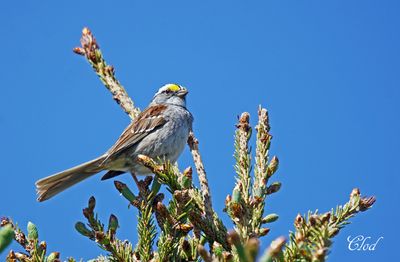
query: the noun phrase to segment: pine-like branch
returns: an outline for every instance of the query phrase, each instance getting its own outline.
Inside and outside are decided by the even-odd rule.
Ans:
[[[96,201],[94,197],[91,197],[88,202],[88,206],[83,209],[83,214],[87,221],[87,223],[79,222],[75,223],[75,229],[82,235],[97,243],[99,247],[108,252],[109,252],[107,259],[113,262],[131,262],[135,261],[134,253],[131,244],[121,241],[116,238],[116,232],[119,227],[118,218],[114,215],[110,215],[109,221],[107,230],[104,225],[98,218],[97,214],[93,213],[96,205]]]
[[[13,223],[11,219],[3,217],[5,218],[1,218],[0,225],[0,254],[13,239],[24,249],[24,252],[14,252],[12,249],[8,254],[6,258],[7,262],[14,262],[18,261],[23,262],[40,262],[44,261],[49,262],[60,262],[60,252],[53,252],[47,255],[47,242],[39,240],[39,234],[36,225],[31,222],[28,222],[26,235],[17,225]],[[74,261],[71,257],[70,261]]]
[[[252,181],[251,171],[252,167],[249,140],[251,136],[251,127],[249,123],[250,117],[249,113],[243,113],[239,119],[235,136],[235,151],[234,156],[236,161],[235,168],[237,175],[235,187],[231,196],[228,195],[226,201],[226,210],[234,223],[243,244],[246,244],[249,239],[253,238],[257,238],[267,235],[270,229],[262,226],[265,224],[273,222],[278,219],[278,215],[274,214],[270,214],[263,218],[266,196],[276,192],[280,189],[280,182],[275,182],[268,186],[269,179],[276,171],[278,167],[278,161],[275,156],[269,162],[269,150],[272,137],[269,133],[270,128],[268,114],[266,109],[260,107],[258,112],[259,118],[258,123],[256,127],[257,133],[254,176]]]
[[[355,188],[350,195],[350,199],[344,206],[338,206],[335,211],[333,208],[330,212],[322,214],[318,214],[317,211],[308,213],[307,217],[299,215],[296,218],[294,223],[296,231],[290,234],[290,240],[284,251],[284,261],[297,261],[297,259],[306,259],[306,261],[325,261],[332,243],[332,238],[336,236],[343,227],[349,223],[349,219],[358,213],[363,212],[372,207],[376,200],[375,197],[361,197],[359,189]]]
[[[129,116],[132,120],[140,113],[140,109],[134,106],[134,104],[132,100],[128,94],[125,89],[115,77],[115,70],[113,66],[107,64],[103,57],[103,56],[95,37],[89,29],[86,26],[82,31],[82,36],[80,40],[81,44],[81,47],[76,47],[72,50],[77,54],[84,56],[90,64],[106,88],[110,91],[113,96],[113,98]]]

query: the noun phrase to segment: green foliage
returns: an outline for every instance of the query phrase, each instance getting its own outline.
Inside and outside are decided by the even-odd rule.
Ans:
[[[237,176],[236,183],[232,196],[227,195],[225,212],[226,211],[235,225],[235,234],[238,233],[238,238],[235,238],[234,253],[241,261],[252,261],[253,257],[249,254],[245,254],[243,247],[268,234],[270,229],[262,225],[273,222],[278,219],[278,215],[274,214],[270,214],[263,218],[265,205],[265,200],[267,196],[278,191],[280,187],[280,182],[275,182],[268,186],[269,178],[277,171],[278,165],[278,158],[274,156],[270,161],[269,156],[269,151],[272,137],[269,133],[270,128],[268,114],[266,110],[260,107],[258,113],[259,119],[256,127],[257,133],[254,172],[252,176],[251,172],[252,168],[251,157],[251,152],[249,143],[252,133],[252,129],[249,124],[250,116],[248,113],[243,113],[239,119],[235,136],[235,151],[234,156],[236,160],[235,168]]]
[[[7,218],[2,218],[0,224],[1,227],[0,232],[0,247],[4,247],[0,251],[1,253],[4,249],[13,239],[23,248],[24,252],[15,252],[11,250],[8,254],[6,260],[12,262],[16,261],[27,262],[59,262],[60,255],[59,252],[53,252],[46,256],[47,252],[47,245],[45,241],[39,241],[39,236],[37,226],[31,222],[28,222],[27,227],[27,235],[15,224],[11,220]]]
[[[103,250],[107,252],[107,256],[100,256],[92,261],[200,261],[233,261],[248,262],[255,261],[259,253],[260,238],[268,234],[270,229],[266,224],[270,225],[280,217],[276,213],[265,214],[265,200],[271,194],[278,192],[281,186],[280,182],[269,183],[269,179],[274,175],[278,168],[278,157],[269,158],[269,151],[272,137],[269,133],[268,115],[266,109],[260,108],[257,129],[254,173],[251,158],[249,140],[251,136],[251,128],[249,124],[249,113],[241,114],[235,135],[236,183],[231,196],[227,195],[225,210],[236,228],[229,233],[216,212],[211,209],[213,216],[211,220],[207,218],[205,201],[201,191],[193,184],[191,167],[187,168],[181,173],[175,165],[141,155],[137,159],[155,174],[154,178],[149,176],[140,181],[133,175],[138,192],[134,193],[125,183],[114,181],[116,189],[139,213],[137,223],[138,242],[135,247],[128,241],[120,241],[116,235],[120,226],[117,217],[111,213],[107,227],[102,223],[95,212],[96,200],[92,196],[83,212],[86,222],[77,222],[75,228],[79,234],[94,242]],[[355,189],[352,193],[349,202],[327,213],[309,212],[307,216],[298,215],[295,220],[295,232],[291,232],[287,245],[284,236],[276,239],[259,259],[263,262],[284,261],[325,261],[334,236],[347,224],[349,219],[359,212],[368,210],[375,202],[375,197],[361,198],[359,190]],[[40,242],[37,226],[29,222],[27,228],[27,236],[8,219],[3,219],[0,239],[9,239],[0,242],[2,247],[14,235],[17,242],[21,244],[27,253],[10,251],[7,261],[59,261],[60,254],[56,252],[51,253],[46,257],[46,242]],[[170,195],[167,205],[163,203],[165,196],[159,192],[161,186],[165,186]],[[72,257],[69,261],[75,261]]]
[[[7,248],[8,245],[10,245],[14,237],[14,231],[11,225],[10,224],[6,224],[0,231],[0,253]]]
[[[83,209],[83,214],[87,221],[86,224],[82,222],[78,222],[75,224],[75,228],[80,234],[97,243],[100,248],[108,252],[108,261],[113,261],[117,262],[124,261],[134,261],[133,256],[134,252],[132,246],[129,242],[122,241],[116,238],[116,234],[119,227],[119,223],[117,218],[115,215],[111,214],[109,218],[109,222],[106,230],[105,225],[99,220],[98,215],[94,212],[96,205],[96,201],[94,197],[91,197],[88,202],[88,206]]]
[[[28,237],[28,239],[33,240],[37,240],[38,238],[38,231],[36,225],[29,221],[27,225]]]
[[[333,244],[331,239],[339,233],[340,229],[349,223],[349,219],[359,212],[367,211],[375,202],[375,198],[373,197],[361,198],[359,189],[354,189],[351,194],[349,202],[342,206],[338,206],[335,210],[333,209],[329,212],[322,214],[318,214],[318,212],[308,212],[307,218],[299,214],[296,218],[294,223],[296,231],[290,233],[290,241],[286,246],[284,253],[285,261],[325,261],[330,247]]]

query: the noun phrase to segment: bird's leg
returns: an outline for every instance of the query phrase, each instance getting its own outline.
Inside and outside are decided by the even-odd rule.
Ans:
[[[132,172],[131,171],[131,175],[137,186],[141,194],[141,195],[145,196],[145,192],[146,194],[145,190],[135,174]]]
[[[132,172],[131,171],[131,175],[136,184],[139,189],[141,188],[141,186],[139,180],[138,180],[136,175]]]

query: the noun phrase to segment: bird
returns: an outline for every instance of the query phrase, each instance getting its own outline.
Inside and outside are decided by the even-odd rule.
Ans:
[[[176,84],[166,84],[157,91],[147,108],[140,113],[125,129],[111,148],[100,156],[92,160],[55,174],[41,179],[35,183],[39,202],[47,200],[78,183],[102,171],[107,171],[100,180],[109,179],[127,172],[130,172],[135,175],[147,175],[152,174],[150,170],[139,163],[137,160],[137,155],[145,155],[159,161],[165,161],[176,162],[183,150],[188,139],[190,132],[192,131],[193,117],[186,107],[186,97],[188,90],[183,86]]]

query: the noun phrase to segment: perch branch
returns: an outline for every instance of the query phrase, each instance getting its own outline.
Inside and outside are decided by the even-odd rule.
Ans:
[[[122,108],[129,116],[132,120],[140,113],[140,109],[134,106],[133,102],[124,88],[119,81],[115,78],[115,70],[113,66],[107,64],[103,57],[102,53],[96,40],[92,33],[89,29],[85,27],[82,31],[82,36],[80,40],[81,44],[81,47],[77,47],[73,49],[75,53],[86,57],[86,58],[102,82],[105,86],[112,94],[114,99]]]
[[[193,132],[191,132],[189,136],[188,143],[191,152],[196,168],[198,175],[201,188],[202,194],[206,216],[209,221],[213,221],[214,220],[213,215],[214,212],[212,206],[211,195],[209,187],[205,169],[202,161],[198,146],[198,141]]]

